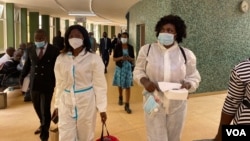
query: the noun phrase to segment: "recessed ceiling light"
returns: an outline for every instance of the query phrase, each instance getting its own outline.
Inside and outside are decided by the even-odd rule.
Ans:
[[[68,15],[75,16],[95,16],[97,15],[91,12],[81,11],[72,11],[68,13]]]

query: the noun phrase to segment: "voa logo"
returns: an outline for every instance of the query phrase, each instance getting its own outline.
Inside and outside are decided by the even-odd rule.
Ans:
[[[246,133],[244,129],[226,129],[227,135],[230,136],[246,136]]]

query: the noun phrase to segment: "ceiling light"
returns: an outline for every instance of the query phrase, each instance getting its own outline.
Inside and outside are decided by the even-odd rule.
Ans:
[[[79,12],[75,11],[72,11],[68,13],[68,15],[73,16],[95,16],[97,15],[91,12],[79,11],[77,11]]]

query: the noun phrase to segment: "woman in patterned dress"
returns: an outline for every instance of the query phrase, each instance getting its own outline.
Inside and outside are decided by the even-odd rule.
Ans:
[[[133,86],[132,67],[133,67],[134,57],[134,50],[132,45],[128,44],[128,38],[129,36],[127,32],[123,32],[121,38],[121,43],[116,46],[114,50],[113,59],[116,63],[116,65],[113,82],[113,86],[118,86],[119,97],[119,101],[118,103],[119,105],[123,105],[123,95],[122,93],[124,88],[126,92],[125,106],[124,108],[126,112],[130,114],[132,112],[129,105],[130,95],[130,87]]]

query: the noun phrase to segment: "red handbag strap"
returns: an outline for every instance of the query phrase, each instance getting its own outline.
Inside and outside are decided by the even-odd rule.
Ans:
[[[104,125],[107,133],[107,136],[109,136],[109,133],[106,126],[106,123],[103,123],[102,126],[101,141],[105,140],[104,139],[103,133],[104,131]]]

